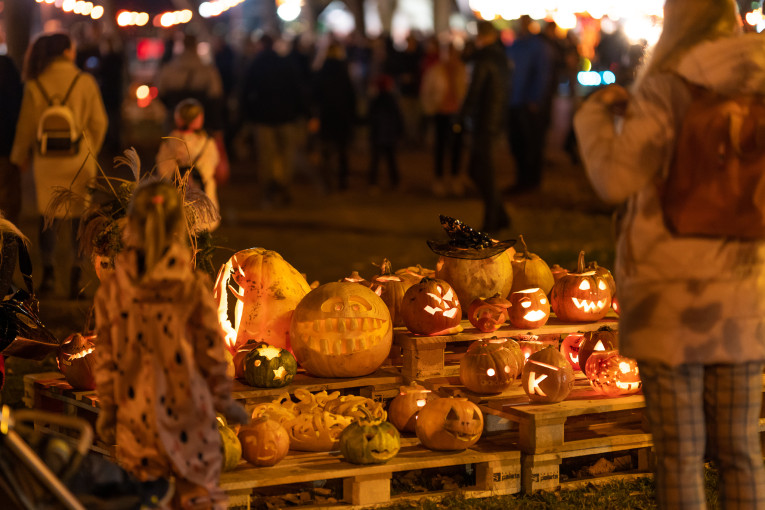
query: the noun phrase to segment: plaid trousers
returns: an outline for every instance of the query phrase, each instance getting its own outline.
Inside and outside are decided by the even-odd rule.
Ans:
[[[704,474],[705,456],[715,462],[720,474],[720,500],[724,509],[765,509],[765,469],[760,441],[759,422],[763,391],[762,378],[764,365],[758,362],[730,365],[682,365],[674,367],[646,362],[639,364],[648,421],[653,438],[656,457],[655,476],[658,503],[661,509],[705,509]]]

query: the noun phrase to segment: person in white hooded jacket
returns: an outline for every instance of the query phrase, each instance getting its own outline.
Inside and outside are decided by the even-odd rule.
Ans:
[[[763,389],[762,376],[765,357],[765,242],[720,238],[675,236],[666,227],[656,185],[665,177],[671,163],[680,126],[693,97],[688,82],[725,95],[765,93],[765,35],[742,32],[740,17],[734,0],[667,0],[664,7],[664,29],[630,91],[612,85],[593,94],[575,115],[574,125],[588,176],[598,195],[607,202],[625,205],[617,241],[615,276],[620,307],[620,353],[638,360],[648,419],[656,453],[656,483],[659,506],[666,509],[707,508],[704,493],[704,459],[713,459],[720,473],[723,508],[765,508],[765,479],[758,427]]]

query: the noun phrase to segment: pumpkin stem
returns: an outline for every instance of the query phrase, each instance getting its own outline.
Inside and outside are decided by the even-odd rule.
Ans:
[[[520,251],[523,255],[527,255],[528,253],[528,249],[526,244],[523,238],[523,235],[519,235]]]
[[[386,258],[384,258],[383,261],[380,266],[380,274],[383,275],[389,275],[393,274],[391,262]]]
[[[577,269],[577,273],[584,273],[585,271],[585,253],[582,249],[580,252],[578,256]]]

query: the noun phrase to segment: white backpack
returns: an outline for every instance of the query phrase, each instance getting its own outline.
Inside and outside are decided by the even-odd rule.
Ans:
[[[39,155],[49,157],[60,157],[71,156],[79,152],[79,145],[81,138],[79,130],[76,125],[73,111],[65,104],[80,75],[79,72],[74,78],[62,100],[57,96],[50,97],[45,90],[39,80],[34,81],[41,92],[48,105],[44,110],[38,122],[36,139],[37,137]]]

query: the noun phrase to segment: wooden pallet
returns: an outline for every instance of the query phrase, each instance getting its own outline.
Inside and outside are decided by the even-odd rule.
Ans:
[[[508,326],[504,326],[494,332],[486,333],[477,330],[466,320],[462,321],[463,331],[454,335],[432,336],[416,336],[404,328],[394,329],[393,344],[400,349],[401,362],[400,373],[409,382],[435,376],[446,375],[453,375],[458,372],[459,353],[455,356],[456,366],[448,364],[447,348],[456,346],[463,351],[474,341],[483,338],[533,335],[557,341],[563,336],[571,333],[593,331],[603,326],[608,326],[615,329],[619,326],[616,315],[610,315],[599,321],[590,323],[569,323],[558,320],[554,315],[542,328],[528,330],[514,329]]]
[[[304,389],[313,392],[325,391],[329,392],[338,391],[345,393],[349,392],[377,400],[386,400],[396,396],[404,380],[400,375],[393,372],[380,369],[367,376],[355,378],[331,379],[314,377],[300,371],[289,385],[281,388],[261,388],[251,387],[235,379],[232,390],[232,396],[246,405],[271,401],[286,392],[293,393],[298,389]],[[65,380],[60,371],[24,375],[24,402],[27,407],[48,410],[72,415],[93,414],[98,413],[98,399],[95,391],[76,391]]]
[[[300,452],[290,452],[286,458],[273,467],[255,467],[243,461],[236,469],[222,474],[220,484],[229,496],[229,507],[249,508],[253,496],[253,490],[297,483],[342,479],[342,502],[336,508],[356,508],[391,504],[408,498],[441,497],[458,491],[468,497],[483,497],[505,494],[513,494],[520,491],[521,477],[520,452],[499,447],[488,441],[481,441],[472,448],[460,451],[438,452],[423,448],[415,438],[402,438],[402,447],[397,456],[384,464],[360,466],[345,462],[338,451],[310,453]],[[476,481],[474,486],[436,493],[422,493],[391,496],[391,478],[403,472],[469,464],[475,465]],[[320,508],[334,508],[325,505]]]

